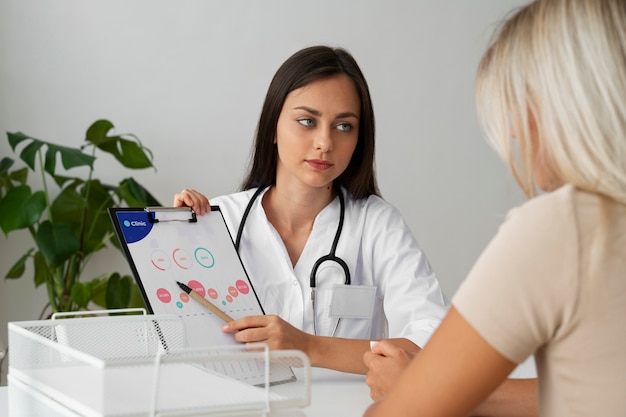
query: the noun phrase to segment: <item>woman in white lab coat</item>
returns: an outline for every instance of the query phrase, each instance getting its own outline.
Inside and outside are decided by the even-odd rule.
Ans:
[[[343,49],[315,46],[298,51],[279,68],[269,87],[258,125],[253,158],[241,192],[209,199],[193,189],[184,189],[174,197],[174,206],[190,206],[199,216],[210,210],[210,204],[219,205],[235,241],[241,258],[266,315],[247,317],[225,324],[224,331],[233,333],[236,340],[246,343],[265,342],[272,349],[299,349],[308,354],[312,365],[357,373],[367,372],[361,357],[370,347],[369,341],[389,337],[406,349],[415,351],[424,345],[446,312],[448,302],[427,259],[400,213],[380,197],[374,171],[374,116],[367,83],[353,57]]]

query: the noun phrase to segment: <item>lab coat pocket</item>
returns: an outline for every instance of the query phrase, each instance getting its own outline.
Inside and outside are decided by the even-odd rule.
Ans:
[[[375,304],[376,286],[337,285],[336,285],[333,289],[330,306],[329,316],[335,318],[370,319],[373,313]]]

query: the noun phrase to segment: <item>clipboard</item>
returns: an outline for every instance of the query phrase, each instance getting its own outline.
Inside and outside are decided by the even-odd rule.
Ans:
[[[171,314],[180,316],[186,326],[186,346],[194,348],[214,346],[239,345],[231,334],[222,332],[223,320],[180,288],[178,282],[185,284],[206,300],[234,319],[252,315],[264,315],[264,311],[236,249],[219,206],[211,206],[211,211],[203,216],[198,216],[189,208],[158,207],[136,208],[109,208],[108,210],[123,252],[128,262],[147,308],[151,314]],[[296,380],[291,368],[282,369],[272,367],[271,383],[282,383]],[[230,373],[235,377],[248,379],[255,376],[250,374],[262,372],[261,368],[242,367]],[[166,344],[168,335],[163,335]]]

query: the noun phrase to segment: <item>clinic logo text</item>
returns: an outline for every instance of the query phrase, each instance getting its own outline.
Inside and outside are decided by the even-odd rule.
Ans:
[[[125,227],[143,227],[147,226],[147,223],[144,221],[137,221],[133,220],[133,221],[126,220],[123,222]]]

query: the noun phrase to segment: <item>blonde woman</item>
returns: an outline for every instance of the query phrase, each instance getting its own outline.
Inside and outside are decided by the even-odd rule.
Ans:
[[[517,11],[506,20],[483,57],[477,73],[477,101],[482,123],[490,139],[509,165],[517,181],[531,200],[510,212],[494,239],[487,247],[452,300],[452,307],[424,349],[417,354],[383,399],[368,409],[366,416],[466,416],[501,384],[518,363],[533,354],[537,365],[540,416],[622,416],[626,408],[626,176],[626,2],[622,0],[538,0]],[[385,340],[363,358],[370,368],[381,368],[398,350]],[[537,188],[546,192],[535,197]]]

